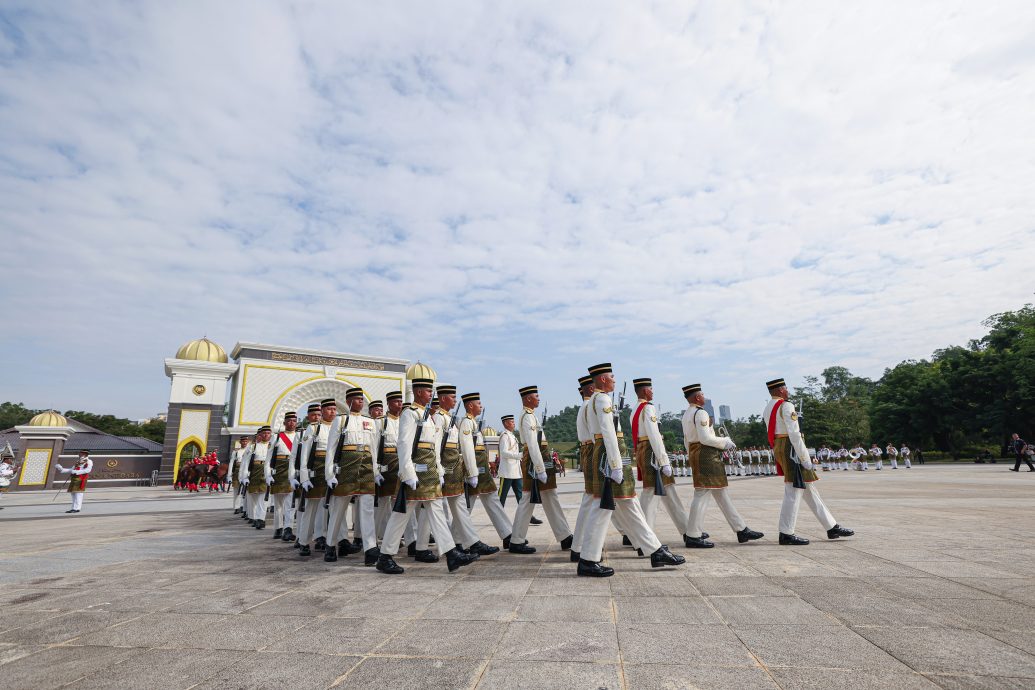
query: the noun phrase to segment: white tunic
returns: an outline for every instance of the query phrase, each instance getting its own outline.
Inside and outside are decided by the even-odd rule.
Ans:
[[[513,432],[505,429],[500,432],[499,443],[499,460],[498,477],[502,479],[521,479],[520,465],[521,455],[519,451],[518,442]]]
[[[775,434],[785,434],[793,447],[799,463],[809,462],[810,456],[799,427],[798,416],[793,405],[790,401],[784,401],[780,407],[775,419]],[[768,430],[772,409],[780,399],[774,397],[768,403],[763,414],[763,420]]]

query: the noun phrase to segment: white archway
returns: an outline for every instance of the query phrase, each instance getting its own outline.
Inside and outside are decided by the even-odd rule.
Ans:
[[[347,390],[357,385],[346,380],[324,378],[299,385],[283,396],[274,409],[271,418],[271,425],[275,428],[279,428],[285,413],[297,410],[306,403],[330,398],[334,398],[340,411],[345,409],[345,399]]]

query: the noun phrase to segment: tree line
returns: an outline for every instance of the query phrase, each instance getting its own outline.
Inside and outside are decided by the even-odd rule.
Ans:
[[[100,431],[114,435],[142,437],[160,443],[164,442],[166,423],[159,420],[152,420],[143,424],[138,424],[132,420],[107,414],[98,414],[76,410],[68,410],[62,413],[65,417],[75,420]],[[47,410],[28,409],[22,403],[4,402],[0,404],[0,429],[8,429],[15,426],[25,424],[36,415]]]

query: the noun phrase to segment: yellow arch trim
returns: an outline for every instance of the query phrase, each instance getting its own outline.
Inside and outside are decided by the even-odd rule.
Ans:
[[[189,443],[194,442],[202,449],[202,453],[207,452],[206,442],[196,436],[192,435],[180,441],[177,445],[174,458],[174,470],[172,476],[175,483],[178,472],[180,461],[180,455],[184,447]]]

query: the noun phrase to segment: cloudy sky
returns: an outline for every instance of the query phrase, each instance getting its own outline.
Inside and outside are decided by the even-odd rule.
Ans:
[[[575,380],[591,363],[613,361],[619,380],[653,375],[663,410],[681,406],[680,385],[697,381],[738,416],[762,411],[765,379],[783,374],[793,383],[834,363],[876,378],[888,366],[982,334],[982,318],[1032,301],[1035,271],[1035,5],[1029,2],[703,3],[442,3],[102,2],[9,1],[0,10],[0,298],[2,305],[0,399],[140,417],[165,409],[169,388],[162,363],[183,341],[206,334],[227,348],[251,341],[423,359],[464,390],[481,389],[491,416],[517,409],[516,387],[538,382],[551,408],[576,402]]]

